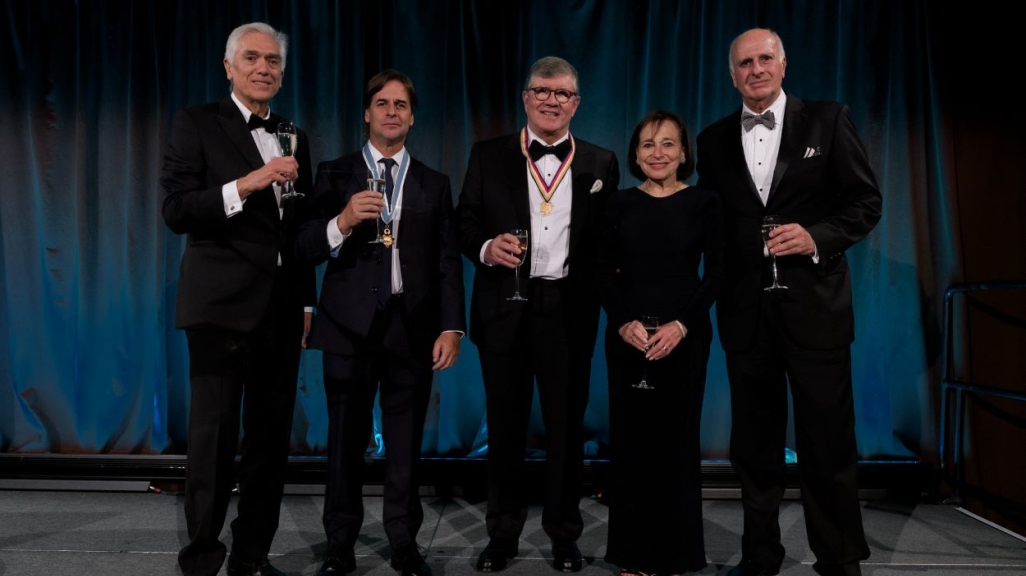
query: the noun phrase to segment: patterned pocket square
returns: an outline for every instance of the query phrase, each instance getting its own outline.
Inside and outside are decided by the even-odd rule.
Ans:
[[[803,158],[807,159],[823,155],[820,147],[807,147],[804,154]]]
[[[590,190],[590,193],[596,193],[600,191],[603,187],[603,184],[601,180],[597,179],[596,179],[592,186]]]

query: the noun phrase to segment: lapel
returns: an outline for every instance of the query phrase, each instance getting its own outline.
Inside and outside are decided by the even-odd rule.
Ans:
[[[581,234],[585,227],[589,206],[589,197],[595,180],[593,152],[588,146],[582,146],[578,141],[574,159],[571,164],[572,184],[572,201],[570,235],[568,255],[573,254]]]
[[[805,131],[805,115],[803,111],[804,103],[797,97],[788,92],[782,136],[767,202],[767,207],[772,203],[778,189],[780,181],[784,176],[791,162],[796,158],[800,148],[799,144],[801,136]]]
[[[526,160],[521,150],[519,138],[521,133],[518,131],[507,141],[506,150],[503,155],[503,170],[505,174],[505,181],[511,184],[510,193],[508,197],[510,201],[512,212],[515,216],[516,228],[530,229],[531,225],[530,214],[530,206],[535,199],[529,197],[530,193],[527,181],[528,177],[527,173]],[[536,200],[540,202],[540,198]]]
[[[220,114],[218,118],[219,123],[229,139],[250,165],[254,169],[260,168],[264,163],[242,114],[230,96],[220,102]]]
[[[419,205],[425,201],[423,190],[422,180],[423,174],[416,162],[410,155],[409,157],[409,163],[405,180],[401,193],[402,195],[402,206],[403,212],[407,212],[410,207]],[[411,220],[404,216],[398,224],[398,231],[397,242],[406,238]],[[397,193],[393,190],[393,199]],[[405,153],[410,154],[408,147]]]

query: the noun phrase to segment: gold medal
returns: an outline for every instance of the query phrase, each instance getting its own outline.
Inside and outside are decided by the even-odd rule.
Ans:
[[[385,248],[389,248],[393,245],[394,241],[390,228],[386,226],[382,234],[382,242]]]
[[[552,207],[553,207],[552,203],[547,201],[543,201],[540,205],[540,212],[543,216],[548,215],[552,212]]]

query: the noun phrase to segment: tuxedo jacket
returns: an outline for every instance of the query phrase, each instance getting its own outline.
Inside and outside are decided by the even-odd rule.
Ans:
[[[516,228],[531,229],[530,205],[537,206],[540,197],[529,189],[526,159],[521,150],[520,137],[517,133],[480,142],[473,146],[457,211],[459,218],[461,251],[475,266],[471,307],[470,338],[476,345],[498,352],[507,351],[511,347],[525,304],[506,300],[514,291],[514,271],[503,266],[488,266],[480,262],[480,251],[484,243],[500,234]],[[576,151],[571,166],[572,200],[566,288],[563,303],[570,346],[582,346],[581,352],[591,355],[597,331],[599,299],[595,278],[596,260],[607,197],[617,189],[620,176],[616,154],[575,137]],[[531,253],[529,248],[522,270],[522,289],[529,275]]]
[[[343,243],[337,257],[331,257],[326,226],[337,217],[355,193],[368,189],[366,164],[360,151],[318,165],[312,201],[302,224],[296,248],[301,259],[313,264],[326,263],[318,311],[310,341],[312,347],[336,354],[352,355],[358,352],[360,340],[367,336],[377,309],[378,291],[392,289],[384,283],[383,250],[398,250],[401,266],[404,312],[407,318],[406,329],[415,355],[430,355],[435,341],[443,331],[466,331],[463,279],[450,182],[447,176],[428,167],[411,156],[403,188],[396,242],[392,249],[368,242],[378,233],[374,219],[361,222]]]
[[[849,272],[845,251],[868,234],[880,219],[882,198],[862,143],[851,120],[847,106],[832,102],[804,101],[788,93],[778,157],[766,205],[763,205],[746,164],[741,137],[741,108],[706,128],[697,138],[699,185],[719,191],[724,209],[726,278],[716,305],[722,346],[728,351],[747,349],[752,343],[763,298],[771,297],[762,289],[770,283],[768,275],[770,258],[765,258],[760,219],[769,213],[781,216],[784,223],[798,223],[808,231],[818,248],[819,264],[804,254],[777,258],[782,283],[789,287],[780,296],[780,314],[786,330],[798,345],[811,349],[829,349],[848,345],[855,339]]]
[[[294,256],[293,243],[298,227],[298,216],[306,199],[291,199],[284,202],[284,215],[280,216],[274,191],[270,186],[246,197],[241,211],[229,218],[225,212],[221,187],[265,165],[242,114],[230,96],[222,101],[185,109],[176,114],[167,146],[160,183],[165,195],[162,212],[166,224],[175,233],[188,235],[181,263],[174,325],[182,330],[211,327],[240,332],[251,331],[261,321],[270,301],[279,257],[299,314],[304,306],[313,306],[316,298],[315,273],[313,267],[299,262]],[[297,191],[309,193],[311,185],[310,157],[307,135],[298,130],[299,143],[296,154],[300,174],[295,184]]]

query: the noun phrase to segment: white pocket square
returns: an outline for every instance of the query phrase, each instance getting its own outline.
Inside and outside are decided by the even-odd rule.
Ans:
[[[596,179],[591,188],[590,191],[591,194],[598,192],[603,188],[603,184],[601,180],[597,179]]]
[[[804,154],[803,158],[807,159],[812,157],[821,156],[822,154],[820,147],[807,147]]]

